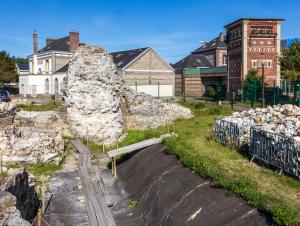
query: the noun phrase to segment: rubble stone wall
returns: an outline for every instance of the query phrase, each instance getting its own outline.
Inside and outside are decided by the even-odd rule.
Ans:
[[[121,137],[125,134],[126,130],[132,128],[139,129],[154,128],[169,122],[178,118],[188,118],[192,116],[191,111],[176,104],[165,103],[151,96],[144,94],[135,94],[130,88],[126,86],[121,74],[117,72],[116,66],[113,62],[112,58],[105,49],[93,46],[83,46],[78,49],[70,63],[68,74],[65,80],[65,85],[64,98],[71,132],[76,136],[80,136],[84,137],[88,135],[90,139],[102,142],[109,144],[115,142],[116,138]]]

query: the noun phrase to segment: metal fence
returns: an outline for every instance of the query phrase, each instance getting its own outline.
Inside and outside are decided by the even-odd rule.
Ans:
[[[214,130],[216,139],[220,142],[224,144],[233,145],[239,147],[241,146],[240,136],[244,135],[244,131],[241,131],[241,130],[237,124],[223,120],[222,118],[217,118],[214,124]]]
[[[268,165],[271,165],[280,168],[280,173],[283,171],[298,178],[300,177],[300,145],[291,137],[289,137],[264,131],[258,126],[253,126],[248,129],[251,131],[246,131],[246,129],[243,129],[236,124],[225,120],[219,117],[215,122],[214,127],[215,138],[221,143],[229,145],[233,145],[240,149],[247,150],[248,154],[252,157],[251,161],[258,159],[262,161]]]
[[[279,168],[289,174],[299,177],[300,169],[300,152],[299,145],[292,137],[288,137],[281,135],[276,134],[261,130],[259,127],[252,127],[250,131],[250,145],[249,152],[252,156],[252,160],[257,159],[261,160],[266,163]]]

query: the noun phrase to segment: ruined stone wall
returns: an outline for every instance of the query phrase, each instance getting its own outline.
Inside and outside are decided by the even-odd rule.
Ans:
[[[75,54],[71,62],[66,80],[64,96],[65,103],[67,110],[67,119],[70,125],[70,129],[74,136],[79,136],[84,137],[88,135],[90,139],[102,142],[109,144],[115,142],[117,137],[124,137],[126,130],[132,128],[139,129],[154,128],[172,121],[178,118],[188,118],[192,116],[191,111],[176,104],[165,103],[149,95],[141,93],[137,94],[126,85],[122,77],[122,74],[118,73],[115,65],[110,55],[103,48],[92,46],[81,46]]]

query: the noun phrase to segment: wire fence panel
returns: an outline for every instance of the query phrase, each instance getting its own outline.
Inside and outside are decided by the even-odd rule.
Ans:
[[[245,131],[241,130],[241,128],[236,124],[225,120],[221,118],[218,118],[215,122],[214,127],[214,131],[216,139],[220,142],[224,144],[233,145],[239,147],[243,146],[242,145],[241,138],[245,133]]]
[[[272,165],[279,168],[287,173],[299,178],[300,170],[300,149],[299,145],[293,138],[264,131],[259,128],[253,127],[252,126],[250,136],[250,147],[249,152],[253,157],[261,160],[268,164]]]

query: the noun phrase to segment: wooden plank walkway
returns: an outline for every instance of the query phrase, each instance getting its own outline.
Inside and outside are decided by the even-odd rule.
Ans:
[[[107,152],[108,156],[111,158],[120,155],[132,152],[155,144],[161,143],[164,138],[176,135],[176,134],[171,133],[173,134],[168,133],[163,135],[158,138],[153,138],[136,143],[120,148]]]
[[[83,192],[85,196],[90,225],[95,226],[99,225],[102,226],[114,226],[116,225],[114,221],[113,217],[109,209],[105,200],[105,191],[101,183],[99,176],[98,169],[96,166],[92,166],[91,161],[91,157],[89,149],[78,140],[72,140],[71,143],[76,149],[79,153],[78,165],[80,178]]]

